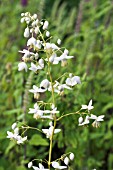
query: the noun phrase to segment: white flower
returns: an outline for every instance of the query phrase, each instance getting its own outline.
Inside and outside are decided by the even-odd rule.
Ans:
[[[30,31],[28,27],[27,27],[24,32],[24,37],[27,38],[30,36]]]
[[[66,166],[60,166],[60,164],[58,162],[54,161],[52,163],[53,168],[58,169],[66,169],[68,167]]]
[[[53,64],[58,64],[59,62],[58,58],[56,53],[53,53],[49,58],[49,62],[51,62]],[[46,61],[48,61],[48,58],[46,58]]]
[[[103,119],[104,117],[104,115],[97,116],[92,114],[91,113],[90,119],[94,119],[95,121],[92,123],[93,127],[97,127],[96,128],[100,126],[100,122],[105,120]]]
[[[65,157],[64,162],[67,166],[69,163],[69,158],[67,157]]]
[[[36,29],[34,30],[35,34],[38,34],[39,30],[39,27],[38,26],[34,28]]]
[[[48,31],[46,31],[46,36],[49,37],[50,36],[50,32]]]
[[[33,166],[32,166],[34,170],[48,170],[50,169],[45,169],[43,165],[40,163],[39,162],[39,167]]]
[[[88,105],[82,105],[82,108],[80,109],[87,109],[88,111],[88,112],[94,108],[92,105],[92,101],[91,99]]]
[[[27,46],[35,46],[37,42],[37,40],[33,37],[31,37],[27,42]]]
[[[67,78],[66,80],[66,84],[70,86],[75,86],[73,85],[80,84],[81,83],[80,78],[79,76],[75,76],[73,77]]]
[[[33,163],[31,162],[28,163],[28,168],[31,168],[33,165]]]
[[[43,59],[40,59],[38,63],[38,66],[37,66],[33,63],[31,63],[31,67],[28,69],[31,70],[34,72],[37,72],[35,71],[40,70],[44,68],[44,63]]]
[[[73,160],[74,158],[74,154],[72,152],[69,156],[70,160]]]
[[[50,82],[46,79],[44,79],[40,84],[40,88],[43,89],[47,90],[49,88]]]
[[[64,54],[68,55],[69,52],[66,48],[64,51]]]
[[[20,135],[18,139],[17,137],[17,144],[21,144],[25,142],[27,140],[27,136],[22,138]]]
[[[61,44],[61,40],[59,38],[57,41],[58,46],[59,45]]]
[[[56,50],[60,49],[59,48],[58,46],[53,43],[45,43],[47,44],[42,44],[44,45],[44,49],[47,50],[51,49]]]
[[[15,138],[15,134],[11,133],[13,132],[7,131],[7,138],[14,139]],[[16,134],[16,136],[17,136],[17,135]]]
[[[45,21],[43,25],[43,30],[46,30],[48,28],[49,22],[47,21]]]
[[[37,19],[37,14],[34,14],[33,17],[33,19]]]
[[[65,52],[59,57],[59,61],[65,60],[68,59],[74,58],[74,56],[68,56]]]
[[[23,51],[19,51],[19,52],[24,54],[23,58],[24,57],[29,57],[30,55],[34,55],[34,53],[29,51],[30,50],[23,49]]]
[[[21,71],[25,69],[26,73],[27,71],[27,64],[24,62],[20,62],[18,65],[18,71]]]
[[[50,126],[49,129],[42,129],[43,133],[45,133],[47,138],[50,138],[50,140],[53,133],[53,129],[54,130],[54,134],[58,133],[62,130],[60,129],[54,129],[54,126]]]
[[[39,69],[38,68],[34,63],[31,63],[31,67],[28,69],[31,70],[34,72],[35,72]]]
[[[34,109],[30,108],[28,109],[31,110],[27,113],[37,113],[39,109],[39,107],[37,103],[34,104]]]
[[[35,45],[33,46],[37,49],[41,49],[41,41],[39,40],[37,40]]]
[[[43,69],[44,67],[44,60],[43,59],[39,59],[38,65],[39,63],[38,68],[39,69]]]
[[[7,131],[7,138],[10,138],[12,141],[12,139],[16,141],[18,143],[16,144],[21,144],[25,141],[27,140],[27,136],[22,138],[19,134],[19,129],[17,128],[15,128],[14,127],[17,125],[15,124],[13,124],[12,127],[12,129],[14,128],[14,129],[14,132]]]
[[[35,85],[33,85],[33,89],[31,89],[28,91],[35,94],[40,93],[42,93],[46,91],[46,89],[42,89],[38,87]]]
[[[33,110],[32,108],[29,108],[29,112],[27,113],[34,114],[35,114],[35,117],[37,114],[37,117],[42,117],[43,115],[43,110],[40,110],[40,109],[37,103],[35,103],[34,106]]]
[[[87,115],[84,122],[80,123],[79,122],[79,126],[81,126],[86,125],[90,123],[89,119],[91,118]]]

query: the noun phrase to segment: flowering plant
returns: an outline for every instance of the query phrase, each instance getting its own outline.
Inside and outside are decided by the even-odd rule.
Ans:
[[[49,155],[48,160],[42,161],[40,162],[38,167],[34,166],[32,161],[28,163],[28,168],[32,168],[35,170],[50,170],[51,166],[54,169],[67,169],[69,166],[69,162],[74,159],[74,154],[71,152],[64,154],[56,160],[52,160],[52,151],[54,136],[55,134],[60,133],[61,129],[57,128],[58,123],[62,118],[70,115],[74,115],[79,114],[80,116],[78,121],[80,126],[84,126],[90,123],[93,118],[94,122],[91,124],[95,127],[99,127],[101,121],[103,121],[104,115],[98,116],[91,114],[90,112],[93,108],[91,99],[88,105],[82,105],[81,110],[71,113],[65,114],[61,114],[59,110],[57,109],[56,104],[56,100],[59,95],[62,96],[66,90],[70,90],[70,91],[74,90],[74,86],[81,84],[80,77],[71,73],[65,73],[59,77],[55,80],[53,79],[52,72],[53,65],[61,64],[61,66],[65,66],[69,59],[75,58],[74,56],[70,56],[68,50],[60,47],[61,43],[60,39],[57,40],[56,44],[51,42],[52,36],[51,38],[50,33],[48,30],[49,22],[45,20],[39,20],[36,14],[32,15],[28,12],[21,14],[22,18],[21,19],[21,23],[26,23],[26,27],[24,33],[24,37],[27,38],[27,49],[23,49],[23,50],[18,52],[23,53],[22,61],[18,65],[18,71],[25,70],[27,73],[28,69],[38,75],[42,70],[45,74],[45,78],[41,81],[39,86],[33,84],[33,88],[28,91],[34,94],[34,98],[36,101],[33,108],[30,108],[28,113],[33,115],[33,119],[43,119],[44,121],[49,120],[49,128],[43,129],[39,129],[32,127],[29,128],[35,129],[44,134],[49,140]],[[7,131],[7,138],[15,140],[19,144],[23,144],[27,140],[27,136],[22,137],[19,133],[19,129],[16,122],[12,125],[12,129],[14,132]],[[50,102],[40,101],[40,94],[48,92],[51,93],[52,99]],[[20,128],[27,130],[30,126],[25,125]],[[47,163],[48,169],[43,167],[42,162]],[[61,83],[61,78],[64,78],[65,82]],[[62,161],[64,165],[61,165]]]

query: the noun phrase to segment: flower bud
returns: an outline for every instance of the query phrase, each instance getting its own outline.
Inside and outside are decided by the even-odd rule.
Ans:
[[[16,124],[18,123],[13,123],[12,126],[13,131],[16,127],[18,125]]]
[[[48,31],[46,31],[46,36],[49,37],[50,36],[50,32]]]
[[[78,121],[80,125],[83,121],[83,117],[79,117]]]
[[[37,14],[34,14],[33,17],[35,19],[37,19]]]
[[[69,158],[67,157],[65,157],[64,162],[67,166],[69,163]]]
[[[59,45],[61,44],[61,40],[59,38],[57,41],[58,46]]]
[[[73,160],[74,158],[74,154],[72,152],[69,156],[70,160]]]
[[[47,29],[49,24],[48,21],[45,21],[43,25],[43,30],[46,30]]]
[[[25,19],[26,18],[21,18],[21,21],[19,22],[24,23]]]
[[[28,168],[31,168],[33,164],[31,163],[33,162],[29,162],[28,164]]]
[[[24,32],[24,37],[27,38],[29,37],[30,33],[29,28],[27,27]]]

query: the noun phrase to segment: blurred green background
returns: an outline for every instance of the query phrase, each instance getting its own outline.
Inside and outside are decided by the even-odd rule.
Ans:
[[[20,23],[20,13],[28,11],[32,13],[37,13],[39,18],[45,18],[50,22],[49,29],[55,40],[59,37],[62,41],[62,46],[65,46],[70,52],[70,54],[75,56],[73,62],[70,60],[68,65],[61,70],[59,74],[59,68],[55,67],[55,71],[53,72],[53,76],[59,76],[66,71],[72,72],[76,75],[80,76],[82,81],[81,85],[76,87],[74,92],[66,92],[66,94],[58,99],[57,104],[58,110],[61,110],[62,113],[66,113],[76,111],[80,108],[81,104],[87,104],[91,98],[93,100],[94,108],[93,113],[97,115],[105,114],[105,122],[101,124],[100,128],[96,129],[91,126],[87,127],[78,127],[78,116],[74,116],[65,118],[59,123],[59,128],[63,129],[55,139],[52,160],[57,158],[64,153],[72,151],[75,155],[75,159],[72,163],[72,170],[91,170],[95,168],[98,170],[113,170],[113,1],[105,0],[48,0],[4,0],[0,2],[0,55],[0,102],[0,170],[27,170],[27,163],[34,158],[40,158],[44,159],[48,157],[48,140],[44,139],[44,136],[31,130],[27,134],[29,139],[26,145],[20,146],[15,145],[12,141],[6,139],[6,132],[11,129],[12,123],[16,121],[25,122],[29,125],[40,128],[43,126],[44,122],[38,120],[34,120],[28,113],[28,108],[33,106],[33,96],[27,92],[31,88],[33,83],[40,82],[43,75],[38,76],[38,78],[31,73],[18,72],[17,67],[18,64],[21,59],[21,55],[17,52],[25,47],[25,38],[23,37],[23,33],[25,26]],[[46,97],[50,97],[47,93]]]

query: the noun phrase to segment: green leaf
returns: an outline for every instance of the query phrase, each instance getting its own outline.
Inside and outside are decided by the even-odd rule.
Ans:
[[[43,138],[39,135],[35,134],[35,136],[34,134],[29,142],[30,145],[32,145],[39,146],[37,145],[47,146],[48,144],[47,140]]]
[[[9,152],[16,144],[14,141],[10,141],[10,142],[5,152],[5,154],[8,154]]]

